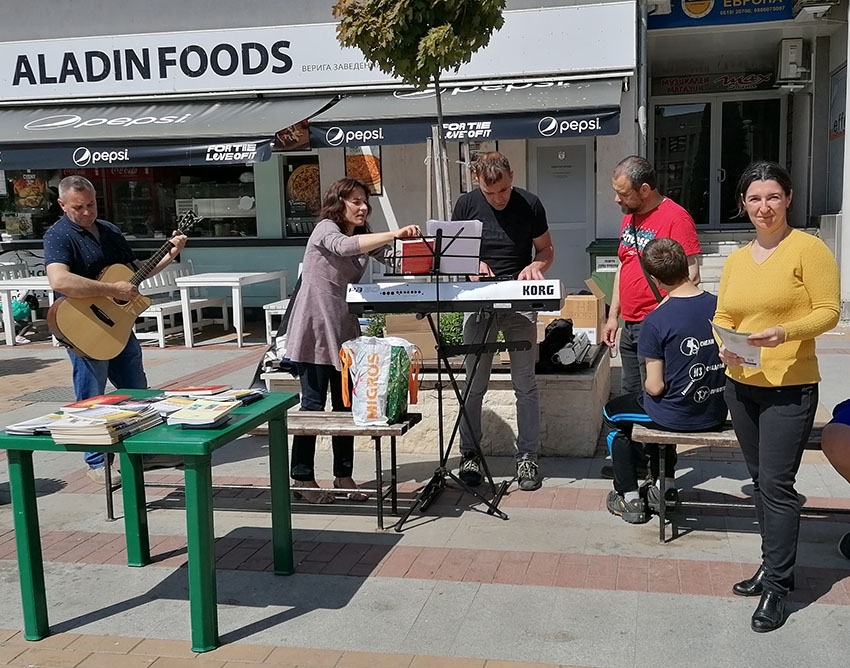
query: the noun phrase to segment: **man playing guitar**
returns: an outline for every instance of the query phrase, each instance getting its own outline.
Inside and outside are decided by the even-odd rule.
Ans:
[[[114,264],[132,265],[137,259],[118,226],[104,220],[98,220],[95,188],[88,179],[77,175],[65,177],[59,184],[59,202],[64,214],[44,235],[45,266],[50,286],[56,293],[71,298],[89,298],[106,297],[122,301],[131,301],[139,295],[137,286],[128,281],[106,282],[97,280],[103,270]],[[105,393],[107,379],[117,388],[147,388],[147,381],[143,366],[141,348],[132,331],[125,347],[116,357],[106,360],[88,359],[69,349],[76,401]],[[169,240],[172,246],[150,273],[155,274],[172,262],[185,246],[188,237],[177,233]],[[85,453],[85,460],[89,468],[88,478],[104,483],[106,461],[103,453]],[[145,459],[145,468],[180,465],[180,458],[167,454]],[[113,487],[120,485],[120,475],[116,472],[112,474]]]

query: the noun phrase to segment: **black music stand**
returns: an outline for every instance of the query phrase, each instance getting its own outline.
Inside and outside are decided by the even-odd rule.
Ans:
[[[476,455],[481,463],[485,478],[494,497],[490,500],[464,482],[449,469],[448,462],[452,445],[458,433],[461,420],[467,420],[467,426],[471,428],[466,408],[466,400],[483,354],[509,350],[522,350],[530,348],[532,342],[502,342],[486,343],[495,317],[495,311],[489,312],[482,343],[451,346],[442,345],[440,334],[441,301],[440,296],[441,258],[452,256],[448,251],[462,232],[463,228],[454,235],[449,237],[447,243],[442,230],[437,230],[432,248],[425,244],[433,257],[431,273],[435,280],[435,298],[436,308],[434,312],[425,314],[435,339],[438,359],[437,370],[437,408],[439,443],[439,463],[431,478],[418,494],[416,499],[404,515],[393,527],[399,533],[418,505],[423,512],[446,486],[449,479],[487,506],[487,513],[505,520],[510,519],[498,506],[512,479],[496,485],[478,442],[474,443]],[[450,385],[458,401],[459,410],[449,440],[446,444],[443,411],[443,369],[447,374]],[[475,356],[466,378],[464,390],[460,390],[457,378],[451,367],[448,357],[459,354]]]

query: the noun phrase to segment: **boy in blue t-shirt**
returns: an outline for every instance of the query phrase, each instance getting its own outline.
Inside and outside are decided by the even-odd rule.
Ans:
[[[644,320],[638,345],[638,355],[646,359],[646,377],[643,391],[619,396],[608,402],[603,411],[604,420],[612,429],[607,438],[613,461],[614,489],[608,496],[607,509],[633,525],[649,521],[649,509],[658,510],[661,493],[655,484],[649,485],[643,498],[637,479],[637,466],[644,454],[644,446],[631,440],[632,426],[636,424],[672,431],[694,431],[714,429],[724,424],[727,413],[723,392],[725,384],[725,368],[718,355],[718,348],[710,326],[716,307],[716,297],[696,287],[689,279],[687,258],[681,244],[669,238],[657,238],[646,244],[641,260],[647,272],[668,295]],[[678,503],[678,493],[675,487],[675,446],[667,446],[665,479],[667,502],[674,506]],[[656,482],[660,474],[657,446],[647,444],[652,478]]]

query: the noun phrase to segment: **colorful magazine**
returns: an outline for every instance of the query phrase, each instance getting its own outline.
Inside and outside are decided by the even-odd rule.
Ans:
[[[126,400],[131,398],[130,395],[99,395],[65,405],[60,408],[64,412],[71,412],[80,411],[102,405],[109,405],[118,404]]]

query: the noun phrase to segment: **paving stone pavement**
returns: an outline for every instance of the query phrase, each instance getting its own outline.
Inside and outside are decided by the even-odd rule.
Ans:
[[[790,597],[791,616],[781,630],[763,635],[751,633],[748,620],[756,602],[731,596],[730,584],[752,572],[760,556],[747,476],[739,451],[696,447],[680,452],[678,483],[685,502],[725,502],[723,507],[690,507],[681,517],[682,536],[659,545],[657,525],[629,526],[604,510],[610,482],[600,477],[604,449],[591,459],[543,459],[544,488],[527,494],[512,487],[500,506],[511,518],[506,521],[486,514],[475,499],[449,486],[424,515],[416,513],[402,532],[377,532],[372,509],[343,503],[320,508],[297,504],[294,513],[296,573],[286,578],[272,574],[268,508],[269,475],[264,436],[252,434],[218,451],[214,457],[216,557],[221,648],[202,654],[191,653],[182,472],[169,468],[145,473],[153,563],[142,569],[126,567],[120,495],[114,496],[119,522],[105,520],[103,491],[86,477],[79,453],[36,453],[35,466],[52,635],[39,642],[24,641],[5,453],[0,460],[0,666],[241,666],[522,668],[527,666],[668,667],[846,666],[850,643],[850,563],[835,549],[839,537],[850,530],[850,515],[828,512],[829,508],[850,509],[850,486],[834,472],[819,452],[806,452],[797,485],[805,499],[795,592]],[[237,349],[232,335],[205,329],[198,347],[189,350],[173,339],[165,349],[145,346],[146,369],[152,387],[219,381],[246,386],[264,348],[261,323],[249,323],[248,346]],[[0,349],[0,426],[57,409],[71,384],[68,357],[43,339],[26,346]],[[822,371],[821,418],[847,394],[845,379],[850,371],[850,333],[841,327],[818,340]],[[434,472],[434,457],[400,455],[399,468],[402,501],[408,503]],[[354,477],[367,485],[375,477],[369,452],[358,452]],[[498,480],[512,475],[510,458],[491,458],[490,466]],[[317,454],[320,479],[331,479],[329,453]]]

